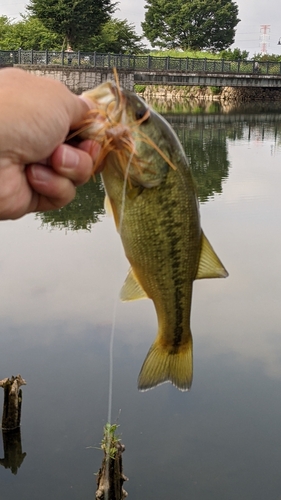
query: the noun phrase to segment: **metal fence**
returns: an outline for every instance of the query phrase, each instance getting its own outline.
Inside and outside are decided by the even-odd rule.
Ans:
[[[74,68],[113,68],[137,71],[186,72],[205,73],[249,74],[276,75],[281,75],[281,62],[272,62],[268,61],[264,62],[238,60],[232,61],[220,59],[198,59],[179,57],[159,57],[148,55],[135,55],[91,53],[62,51],[58,52],[46,50],[47,51],[24,50],[20,49],[15,51],[0,51],[0,66],[11,66],[15,64],[65,66],[70,66]]]

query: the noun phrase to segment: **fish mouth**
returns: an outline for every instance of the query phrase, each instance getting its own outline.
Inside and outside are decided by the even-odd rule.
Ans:
[[[84,92],[82,96],[94,102],[94,108],[88,111],[87,118],[81,124],[80,128],[68,137],[68,140],[77,135],[82,139],[91,139],[100,144],[101,148],[93,166],[93,174],[97,171],[102,171],[108,163],[114,163],[114,167],[130,185],[139,185],[149,188],[158,186],[161,181],[155,170],[155,156],[160,156],[165,163],[176,169],[167,155],[158,146],[151,136],[149,131],[154,125],[154,113],[143,100],[131,91],[121,88],[117,78],[115,82],[108,81],[89,91]]]

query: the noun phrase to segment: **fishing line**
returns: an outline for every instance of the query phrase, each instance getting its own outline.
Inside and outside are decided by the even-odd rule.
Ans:
[[[108,408],[108,414],[107,421],[109,425],[111,425],[112,417],[112,411],[113,389],[113,361],[114,341],[116,326],[117,310],[117,306],[119,301],[119,297],[116,297],[114,302],[112,320],[112,325],[110,338],[109,351],[109,385]],[[134,152],[132,152],[129,158],[127,166],[125,172],[122,194],[121,213],[120,217],[119,232],[121,236],[121,233],[123,220],[125,207],[126,190],[129,173],[129,169],[133,158]],[[110,442],[110,433],[108,432],[106,439],[106,454],[107,458],[105,472],[105,476],[109,485],[109,470]],[[105,495],[105,500],[108,500],[109,496],[108,490],[106,488]]]
[[[113,359],[114,339],[116,327],[117,307],[119,301],[119,297],[116,297],[113,308],[112,323],[109,348],[109,386],[108,409],[108,414],[107,421],[111,426],[112,414],[113,387]],[[120,217],[119,232],[121,236],[121,234],[124,214],[125,206],[126,190],[129,172],[129,171],[134,153],[132,152],[129,158],[127,166],[125,172],[123,188],[122,194],[121,213]]]

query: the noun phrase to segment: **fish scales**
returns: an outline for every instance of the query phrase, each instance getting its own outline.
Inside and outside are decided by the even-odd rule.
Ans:
[[[184,389],[190,387],[192,378],[192,341],[190,327],[190,313],[193,281],[196,274],[200,252],[201,234],[198,206],[191,174],[185,158],[176,142],[171,149],[170,158],[177,166],[177,170],[173,170],[167,165],[159,186],[143,189],[139,194],[136,186],[136,195],[133,194],[134,188],[127,187],[124,205],[122,202],[124,189],[124,177],[116,174],[117,170],[114,161],[109,158],[102,175],[107,193],[111,203],[126,255],[132,267],[134,274],[147,296],[153,300],[158,319],[158,332],[156,342],[159,352],[168,352],[173,356],[185,350],[188,358],[185,362],[189,369],[185,371],[185,383],[177,383]],[[149,376],[150,383],[145,380],[143,369],[139,382],[140,388],[145,389],[151,384],[155,385],[155,374]],[[162,160],[156,152],[152,150],[154,164]],[[173,377],[169,372],[169,378]]]
[[[148,106],[134,94],[123,90],[120,95],[123,100],[124,111],[120,120],[125,127],[130,127],[134,150],[134,157],[138,162],[140,168],[136,168],[136,164],[129,153],[125,154],[127,173],[124,172],[124,165],[120,165],[120,155],[113,151],[109,152],[105,159],[102,175],[107,195],[123,245],[127,258],[132,266],[121,291],[121,300],[132,300],[147,297],[153,300],[158,320],[158,333],[143,364],[139,377],[139,389],[146,390],[169,380],[181,390],[187,390],[191,387],[193,370],[192,349],[192,337],[190,327],[190,318],[193,281],[198,278],[211,277],[224,277],[228,274],[202,232],[200,221],[198,202],[190,169],[182,147],[176,135],[169,125],[162,117],[151,109],[147,114]],[[142,123],[137,122],[139,116],[148,116]],[[112,84],[108,84],[111,93],[117,95]],[[106,92],[103,86],[103,100]],[[98,92],[99,87],[92,92]]]
[[[194,197],[187,196],[187,189],[184,189],[178,172],[167,166],[167,174],[160,186],[143,190],[141,194],[132,198],[126,195],[123,215],[121,214],[124,179],[114,179],[114,167],[109,161],[102,175],[107,193],[117,215],[117,221],[123,220],[120,232],[126,255],[134,271],[136,277],[149,298],[153,300],[157,312],[159,324],[159,341],[164,345],[179,346],[190,333],[189,325],[192,284],[197,270],[201,232],[198,220],[199,218],[197,204],[193,202]],[[119,185],[117,194],[117,181]]]

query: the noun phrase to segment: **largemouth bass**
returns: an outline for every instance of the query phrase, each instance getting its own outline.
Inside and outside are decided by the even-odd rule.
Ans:
[[[146,390],[168,381],[183,391],[188,390],[192,382],[193,370],[192,337],[190,327],[190,318],[193,280],[203,278],[226,277],[228,274],[201,229],[198,203],[196,191],[187,159],[178,138],[167,121],[153,110],[138,96],[108,82],[83,94],[95,102],[97,110],[93,112],[92,124],[86,123],[83,137],[99,140],[103,144],[101,160],[105,163],[102,176],[106,192],[107,202],[114,216],[116,227],[120,234],[124,249],[131,266],[120,295],[123,302],[148,297],[154,302],[158,320],[158,332],[140,371],[138,383],[139,390]]]

